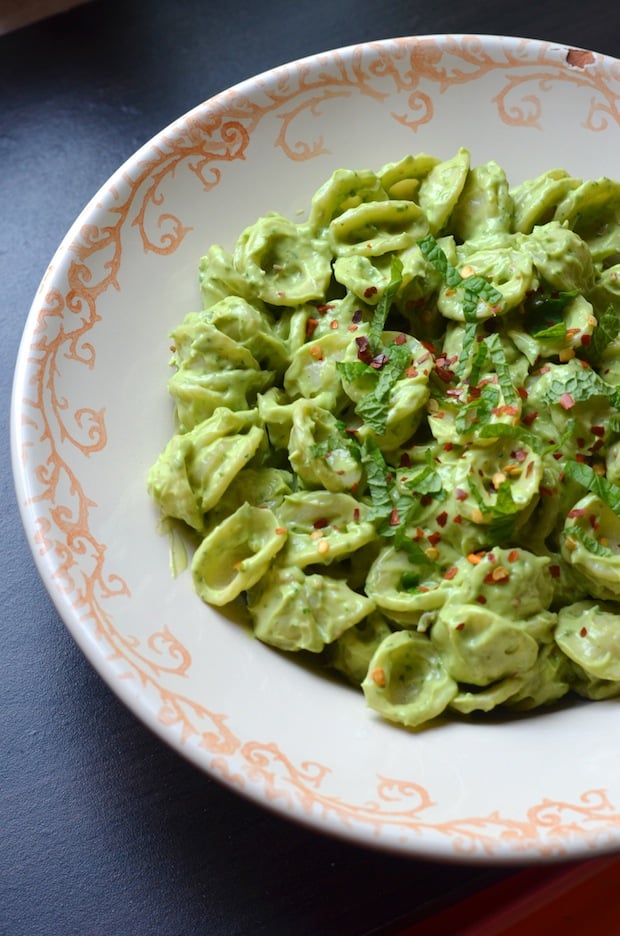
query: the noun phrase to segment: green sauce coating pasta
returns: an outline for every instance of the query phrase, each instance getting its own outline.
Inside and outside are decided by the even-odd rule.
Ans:
[[[620,695],[620,183],[609,179],[583,180],[558,167],[512,186],[496,161],[474,166],[463,147],[449,158],[410,153],[378,169],[337,169],[313,195],[306,220],[295,222],[273,211],[246,228],[233,246],[212,245],[198,263],[202,308],[189,312],[174,331],[169,387],[177,421],[171,439],[148,473],[147,489],[163,515],[183,521],[198,537],[191,570],[197,595],[214,606],[243,603],[257,639],[286,652],[307,653],[360,689],[378,716],[414,729],[438,717],[461,718],[493,711],[524,712],[557,703],[573,694],[597,701]]]

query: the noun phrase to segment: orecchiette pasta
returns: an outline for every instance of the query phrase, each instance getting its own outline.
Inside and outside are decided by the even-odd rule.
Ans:
[[[199,262],[202,309],[191,311],[172,333],[174,373],[168,382],[177,420],[171,439],[149,472],[147,488],[163,514],[190,527],[198,541],[190,569],[197,595],[214,606],[243,603],[257,639],[285,651],[310,653],[362,690],[369,705],[384,717],[412,728],[443,715],[454,718],[501,708],[519,712],[558,702],[572,692],[594,701],[620,694],[620,183],[607,179],[583,180],[558,167],[511,188],[504,170],[493,161],[472,167],[468,150],[444,160],[427,154],[408,155],[377,170],[339,169],[314,193],[306,221],[270,213],[245,229],[230,250],[214,245]]]

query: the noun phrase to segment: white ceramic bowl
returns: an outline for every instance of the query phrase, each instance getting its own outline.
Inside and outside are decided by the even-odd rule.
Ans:
[[[473,164],[495,159],[506,169],[512,184],[558,165],[583,178],[618,175],[620,144],[620,62],[540,40],[472,36],[432,36],[390,40],[334,51],[275,69],[202,103],[154,138],[122,166],[82,212],[59,248],[40,286],[25,329],[15,379],[12,443],[17,490],[25,525],[38,568],[67,626],[90,661],[130,709],[178,751],[241,794],[325,832],[412,855],[471,861],[519,861],[588,856],[620,846],[620,723],[618,701],[581,704],[490,724],[452,722],[413,734],[389,725],[368,710],[360,693],[318,676],[263,645],[195,597],[188,572],[171,578],[168,540],[158,534],[156,510],[145,492],[145,473],[169,437],[173,425],[166,387],[169,354],[167,332],[198,304],[197,261],[213,241],[231,247],[242,228],[270,209],[295,219],[319,184],[338,167],[374,168],[419,150],[448,159],[460,145],[471,150]]]

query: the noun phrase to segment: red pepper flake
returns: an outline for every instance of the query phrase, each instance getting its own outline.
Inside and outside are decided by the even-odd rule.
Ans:
[[[508,561],[512,563],[518,560],[519,556],[519,553],[517,549],[512,549],[508,554]]]
[[[438,377],[445,383],[450,383],[455,377],[454,372],[448,368],[443,367],[436,364],[435,367],[435,371]]]
[[[554,564],[549,566],[549,572],[552,577],[556,579],[560,577],[561,572],[560,565]]]
[[[563,409],[568,410],[574,406],[575,402],[573,396],[569,393],[563,393],[559,400],[560,407],[561,405]]]
[[[311,337],[319,323],[317,319],[309,317],[306,323],[306,337],[309,338]]]
[[[378,370],[382,369],[389,360],[388,355],[384,353],[380,353],[374,357],[368,362],[373,369]]]
[[[359,522],[360,518],[360,511],[359,507],[355,507],[353,513],[353,520],[355,523]]]
[[[584,508],[574,508],[568,512],[567,517],[571,519],[578,517],[584,516],[588,511]]]
[[[508,405],[506,404],[493,408],[492,413],[495,415],[500,415],[518,416],[520,411],[519,407],[512,405]]]
[[[323,352],[321,346],[317,344],[310,347],[310,353],[312,357],[319,361],[323,360]]]
[[[520,399],[527,400],[528,398],[528,393],[525,387],[521,386],[516,388],[518,395],[522,398]]]
[[[602,426],[596,425],[591,427],[591,433],[597,437],[602,438],[605,434],[605,428]]]
[[[378,291],[376,286],[370,286],[365,289],[364,294],[364,298],[369,298],[375,295]]]
[[[399,333],[394,340],[394,344],[398,345],[402,345],[406,343],[407,339],[406,335],[403,333]]]
[[[468,492],[461,488],[455,488],[455,497],[457,501],[463,501],[467,500],[469,495]]]
[[[420,499],[420,502],[422,506],[427,506],[431,504],[433,499],[431,494],[423,494]]]
[[[395,526],[399,525],[400,521],[398,511],[396,507],[394,507],[391,512],[389,522],[390,526]]]
[[[453,447],[453,443],[452,442],[448,442],[443,445],[443,450],[446,451],[451,451]]]
[[[334,304],[320,304],[315,307],[317,311],[321,314],[325,314],[328,311],[334,308]]]
[[[335,330],[339,329],[339,323],[337,319],[332,319],[330,323],[330,329]]]
[[[431,356],[430,353],[427,352],[423,354],[417,359],[417,364],[422,364],[429,360]]]
[[[370,343],[367,336],[359,336],[354,339],[358,348],[357,355],[358,359],[364,363],[369,364],[372,362],[373,356],[370,347]]]
[[[483,558],[483,554],[473,552],[467,555],[467,559],[471,564],[476,565],[481,562]]]
[[[405,374],[408,378],[414,378],[418,376],[418,371],[413,365],[406,369]]]
[[[329,522],[327,518],[322,517],[316,519],[313,523],[314,529],[322,529],[328,526]]]
[[[436,521],[439,526],[443,528],[445,527],[448,520],[448,514],[445,510],[436,517]]]
[[[443,575],[443,579],[450,580],[454,579],[458,572],[458,569],[455,565],[447,570]]]
[[[495,566],[484,578],[484,582],[487,584],[505,584],[510,578],[509,572],[502,566]]]
[[[462,523],[462,516],[459,514],[458,514],[453,518],[453,522],[458,524]]]
[[[440,542],[441,538],[441,532],[435,531],[428,536],[428,542],[434,547]]]
[[[414,538],[416,540],[420,540],[425,538],[425,534],[422,528],[418,527],[416,530],[416,534]]]
[[[465,622],[460,622],[455,626],[455,630],[459,631],[463,630],[465,626]]]
[[[596,515],[592,514],[591,516],[590,514],[589,520],[591,528],[595,531],[599,528],[600,524],[598,519]]]
[[[602,439],[597,439],[593,445],[589,447],[588,451],[591,453],[594,453],[600,449],[604,444],[604,440]]]
[[[482,391],[480,387],[470,387],[469,393],[468,400],[471,401],[475,399],[479,399]]]
[[[527,426],[531,426],[538,417],[538,411],[532,411],[522,416],[522,422]]]
[[[586,459],[585,455],[582,453],[576,453],[575,458],[576,461],[580,463],[584,463]]]
[[[585,440],[580,437],[576,439],[577,445],[580,449],[581,448],[585,447]]]
[[[358,428],[352,427],[346,427],[345,430],[346,433],[352,436],[356,436],[358,433]]]
[[[582,334],[581,337],[580,342],[582,346],[586,347],[590,346],[591,342],[591,336],[588,334]]]
[[[353,314],[352,318],[352,322],[355,324],[359,324],[362,320],[363,316],[363,312],[361,309],[357,309]]]
[[[546,496],[552,496],[553,492],[550,488],[541,485],[539,488],[540,493]]]
[[[399,466],[401,468],[407,468],[411,467],[411,459],[409,453],[403,452],[400,457]]]
[[[579,634],[582,638],[587,636],[587,634],[588,632],[586,627],[585,626],[580,629]]]
[[[477,596],[475,600],[479,603],[483,605],[487,603],[487,598],[483,595],[481,594]]]

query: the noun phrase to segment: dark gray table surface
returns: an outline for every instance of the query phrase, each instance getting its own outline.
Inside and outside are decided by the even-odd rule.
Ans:
[[[255,73],[314,52],[360,41],[412,34],[474,32],[550,39],[620,56],[620,5],[609,0],[524,2],[381,0],[315,0],[311,2],[229,0],[218,4],[197,0],[95,0],[85,5],[0,38],[0,370],[2,442],[0,456],[0,933],[9,936],[89,934],[296,934],[388,934],[515,872],[510,868],[442,866],[367,850],[296,826],[240,798],[196,770],[154,737],[111,693],[73,643],[35,570],[15,502],[9,451],[9,398],[19,339],[34,294],[54,250],[83,206],[121,163],[156,132],[203,99]]]

